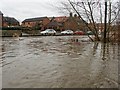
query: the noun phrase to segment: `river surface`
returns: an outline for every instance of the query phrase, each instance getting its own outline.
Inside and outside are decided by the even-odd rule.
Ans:
[[[2,69],[2,87],[5,88],[117,88],[118,86],[118,45],[116,44],[112,44],[110,43],[105,45],[99,42],[98,43],[90,42],[88,38],[85,36],[40,36],[36,37],[26,37],[12,38],[14,37],[8,38],[9,37],[2,38],[2,43],[1,45],[2,49],[0,63],[2,63],[1,67]]]

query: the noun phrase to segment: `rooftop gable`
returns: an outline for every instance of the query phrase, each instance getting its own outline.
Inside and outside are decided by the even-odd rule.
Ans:
[[[22,22],[32,22],[41,21],[45,19],[46,18],[48,17],[38,17],[36,18],[32,18],[26,19]]]
[[[46,26],[62,26],[62,24],[56,21],[53,21],[51,22]]]
[[[16,18],[10,17],[3,17],[3,22],[7,22],[14,23],[18,23],[20,22],[15,19]]]

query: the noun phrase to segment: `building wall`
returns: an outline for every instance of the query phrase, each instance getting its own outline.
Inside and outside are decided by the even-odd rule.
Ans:
[[[4,22],[3,23],[3,27],[8,27],[9,26],[8,23]]]
[[[47,24],[51,21],[47,18],[45,18],[42,22],[41,30],[43,30],[47,28]]]
[[[21,24],[23,25],[21,26],[26,27],[31,27],[35,26],[36,22],[25,22]]]
[[[83,21],[77,21],[80,19],[77,17],[69,17],[69,18],[64,24],[64,28],[66,29],[70,29],[74,31],[79,30],[84,30],[85,28],[84,23],[81,22]]]
[[[20,26],[19,25],[18,23],[14,24],[11,24],[11,25],[7,22],[3,22],[3,27],[7,27],[14,26],[12,27],[16,26]]]
[[[77,23],[72,20],[69,20],[65,22],[64,25],[64,29],[69,29],[74,31],[78,29],[78,27]]]
[[[68,18],[69,17],[63,16],[59,17],[55,17],[54,20],[61,23],[61,22],[65,22]]]
[[[97,29],[97,30],[103,32],[104,30],[104,23],[100,24],[102,23],[97,23],[95,24]],[[91,30],[94,30],[94,24],[90,24],[89,22],[89,28],[90,26]]]
[[[51,21],[48,19],[48,18],[45,18],[42,23],[44,27],[46,25]]]
[[[1,15],[0,13],[0,27],[2,27],[3,17],[2,13]]]
[[[39,25],[41,27],[42,31],[50,21],[48,18],[46,18],[41,21],[35,21],[31,22],[33,21],[29,22],[23,22],[22,25],[24,27],[30,27],[31,28],[35,26],[35,25]]]
[[[9,20],[5,21],[4,18],[6,17],[3,17],[3,27],[11,27],[20,26],[20,23],[18,22],[14,22]]]
[[[75,31],[79,29],[80,30],[84,30],[85,28],[85,26],[83,22],[79,20],[79,18],[76,16],[72,16],[68,17],[61,17],[63,18],[57,17],[55,18],[55,21],[56,21],[60,24],[56,25],[49,26],[50,21],[49,18],[46,18],[41,21],[27,22],[23,22],[22,25],[24,27],[32,27],[36,25],[40,26],[41,30],[44,30],[48,28],[53,28],[53,29],[62,31],[67,29],[71,29],[71,30]],[[56,19],[60,19],[60,20],[57,20]],[[63,19],[63,21],[61,20],[61,19]],[[62,22],[58,22],[60,21]],[[78,22],[79,21],[79,24]]]

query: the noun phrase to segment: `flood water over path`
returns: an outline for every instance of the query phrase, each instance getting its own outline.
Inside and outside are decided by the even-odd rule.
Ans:
[[[9,38],[3,38],[2,41],[2,55],[1,59],[2,67],[2,79],[3,88],[117,88],[118,86],[118,45],[116,44],[112,44],[110,43],[105,46],[101,43],[98,43],[90,42],[86,36],[41,36],[39,37],[31,37]],[[78,39],[77,42],[73,39]]]

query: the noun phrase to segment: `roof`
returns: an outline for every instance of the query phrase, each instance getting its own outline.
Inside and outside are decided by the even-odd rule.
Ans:
[[[65,16],[61,16],[59,17],[55,17],[54,20],[58,22],[64,22],[69,18]]]
[[[48,17],[38,17],[36,18],[32,18],[26,19],[22,22],[30,22],[41,21],[46,18]]]
[[[4,15],[3,14],[0,10],[0,15]]]
[[[50,22],[47,26],[62,26],[62,24],[57,22],[58,21],[54,21]]]
[[[49,20],[51,20],[56,17],[48,17]]]
[[[11,22],[9,23],[14,24],[18,23],[20,22],[15,19],[16,18],[10,17],[3,17],[3,22]]]
[[[66,21],[68,22],[73,21],[77,23],[81,23],[86,22],[87,23],[84,19],[83,21],[78,17],[69,17]]]

